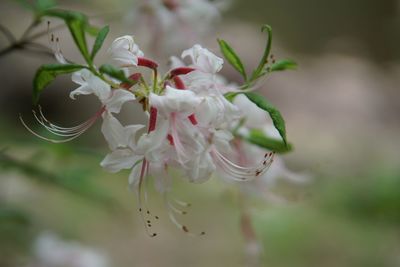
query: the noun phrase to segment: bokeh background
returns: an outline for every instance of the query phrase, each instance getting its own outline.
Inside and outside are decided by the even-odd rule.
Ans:
[[[109,259],[109,266],[258,266],[285,267],[322,266],[400,266],[400,144],[399,140],[400,90],[400,2],[394,0],[376,1],[372,0],[328,1],[236,0],[223,14],[213,33],[200,41],[217,53],[216,35],[230,41],[249,69],[257,65],[266,38],[260,31],[260,26],[268,22],[274,29],[273,52],[276,58],[293,58],[299,65],[297,70],[272,75],[260,91],[280,109],[286,120],[289,140],[296,146],[293,152],[283,156],[289,169],[312,177],[309,183],[300,185],[279,184],[272,190],[287,200],[284,204],[266,202],[257,198],[247,200],[246,207],[262,248],[262,262],[255,263],[248,260],[248,249],[240,227],[240,213],[243,205],[235,186],[225,184],[216,177],[202,185],[192,185],[178,180],[173,194],[194,204],[185,221],[193,229],[206,230],[207,236],[192,239],[175,228],[166,218],[162,200],[151,191],[151,204],[162,219],[158,224],[160,236],[153,240],[146,236],[136,209],[135,195],[127,190],[127,173],[108,174],[98,165],[107,150],[98,124],[81,137],[67,144],[49,144],[30,135],[17,119],[20,113],[29,122],[32,117],[32,78],[39,65],[55,61],[45,56],[18,51],[0,57],[1,88],[0,99],[0,266],[40,266],[36,259],[34,245],[42,231],[51,231],[65,240],[72,240],[96,249]],[[105,47],[121,34],[147,35],[142,25],[130,24],[130,9],[135,7],[132,1],[75,1],[58,1],[62,7],[83,11],[91,16],[95,25],[109,24],[112,28]],[[57,80],[43,95],[41,105],[50,119],[64,125],[74,125],[89,117],[99,105],[93,97],[83,97],[76,101],[69,100],[68,93],[74,86],[67,76]],[[16,1],[0,0],[0,23],[19,37],[32,20],[30,13]],[[68,31],[60,29],[56,34],[61,40],[63,52],[71,58],[79,58]],[[125,108],[121,118],[127,122],[143,122],[139,108]],[[232,69],[227,65],[223,73],[233,81],[240,81]],[[7,39],[0,35],[0,47],[7,47]],[[46,35],[40,42],[47,44]]]

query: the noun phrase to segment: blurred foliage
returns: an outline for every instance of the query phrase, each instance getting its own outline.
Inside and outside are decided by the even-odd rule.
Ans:
[[[345,50],[339,52],[362,53],[380,61],[399,61],[400,53],[398,47],[400,43],[400,36],[393,33],[400,31],[400,14],[397,0],[378,1],[374,0],[341,0],[331,1],[309,0],[297,1],[263,0],[241,1],[237,0],[229,13],[232,18],[254,22],[258,24],[268,22],[274,28],[283,44],[291,50],[313,54],[321,53],[331,41],[343,38],[355,44],[357,49],[353,47],[339,47],[333,48]]]
[[[28,177],[32,178],[39,182],[57,187],[80,196],[94,202],[94,203],[104,205],[110,208],[115,208],[116,204],[109,194],[91,182],[88,178],[89,172],[82,169],[74,169],[58,171],[58,173],[54,173],[46,170],[34,164],[29,160],[25,161],[18,160],[2,152],[0,155],[0,170],[6,171],[7,170],[15,170],[23,174]]]
[[[314,188],[315,195],[305,203],[269,209],[254,215],[254,223],[264,247],[264,261],[266,266],[281,267],[295,267],[331,266],[335,267],[378,266],[399,266],[398,250],[400,245],[399,231],[400,221],[400,196],[399,191],[400,179],[399,175],[381,175],[363,179],[332,179],[328,181],[324,181]]]
[[[21,260],[29,253],[30,247],[34,234],[31,218],[23,211],[17,208],[7,207],[0,203],[0,266],[17,266],[17,262],[21,263]]]

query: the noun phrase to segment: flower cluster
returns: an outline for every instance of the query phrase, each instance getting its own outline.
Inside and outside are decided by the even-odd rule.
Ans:
[[[153,216],[147,206],[146,182],[151,176],[155,181],[157,190],[165,196],[170,219],[179,228],[188,234],[194,234],[176,219],[176,215],[187,213],[179,206],[188,207],[187,203],[175,199],[171,202],[168,194],[171,190],[172,178],[169,174],[171,168],[178,171],[191,183],[202,183],[210,179],[213,174],[217,172],[231,180],[239,182],[252,180],[263,175],[273,162],[276,148],[286,150],[288,146],[284,121],[279,111],[262,96],[254,92],[266,75],[271,72],[292,68],[296,65],[290,60],[277,61],[270,55],[272,33],[270,27],[266,25],[261,29],[268,34],[268,41],[263,55],[257,68],[248,76],[241,60],[225,40],[218,40],[224,58],[242,75],[244,82],[241,86],[229,84],[220,73],[225,60],[198,44],[182,52],[180,57],[170,57],[170,69],[165,74],[160,74],[159,63],[147,57],[135,41],[133,36],[123,36],[114,40],[108,50],[112,62],[98,67],[94,64],[95,56],[100,50],[109,31],[108,25],[99,30],[90,53],[83,30],[87,28],[87,22],[81,14],[58,10],[49,10],[48,15],[63,19],[69,25],[74,23],[82,28],[70,27],[70,31],[86,63],[78,64],[66,59],[61,51],[58,38],[49,38],[58,64],[43,65],[36,74],[34,81],[34,100],[38,101],[40,94],[59,74],[72,74],[72,81],[79,86],[70,92],[70,98],[75,99],[80,95],[95,95],[102,105],[93,116],[79,125],[72,127],[63,127],[52,123],[44,115],[40,107],[34,115],[38,123],[51,133],[63,139],[52,139],[40,135],[27,126],[21,116],[21,121],[27,129],[40,138],[57,143],[73,140],[88,130],[97,120],[102,119],[101,131],[110,148],[110,153],[101,161],[101,166],[110,172],[115,173],[125,169],[130,170],[129,181],[130,188],[137,193],[139,210],[148,234],[153,237],[157,234],[150,231]],[[258,107],[263,116],[268,114],[282,139],[278,142],[270,140],[261,133],[254,137],[250,134],[242,134],[246,130],[249,111],[239,105],[237,99],[243,96]],[[148,119],[147,125],[136,124],[123,125],[116,116],[126,103],[141,105]],[[246,156],[238,148],[238,140],[258,145],[265,149],[261,155]]]

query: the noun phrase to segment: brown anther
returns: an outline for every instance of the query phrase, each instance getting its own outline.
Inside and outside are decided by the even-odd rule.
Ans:
[[[188,228],[187,227],[183,225],[182,228],[183,231],[187,233],[189,232]]]
[[[204,231],[199,234],[201,235],[205,235],[206,233]]]
[[[154,218],[158,220],[160,218],[158,216],[154,216],[156,217]]]
[[[150,211],[148,209],[146,213],[149,214],[150,214]]]
[[[182,214],[185,215],[188,213],[186,211],[182,211]]]

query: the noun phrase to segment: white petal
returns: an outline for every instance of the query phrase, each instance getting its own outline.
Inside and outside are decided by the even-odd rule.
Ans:
[[[156,161],[161,160],[162,153],[166,148],[162,145],[167,143],[167,137],[169,125],[169,121],[159,118],[157,122],[156,129],[150,133],[142,135],[139,139],[136,150],[137,152],[146,156],[149,161]]]
[[[161,96],[151,93],[149,98],[150,104],[158,109],[160,115],[162,115],[167,118],[171,113],[176,112],[189,116],[195,111],[196,106],[200,104],[201,99],[195,95],[192,91],[186,90],[181,90],[177,89],[167,86],[165,90],[165,94]]]
[[[134,166],[129,176],[128,180],[129,184],[129,188],[133,191],[138,187],[140,180],[140,176],[142,167],[142,163],[140,161],[138,164],[134,165]],[[142,159],[143,161],[143,158]]]
[[[137,66],[138,62],[138,57],[142,57],[144,55],[137,44],[135,44],[133,36],[129,36],[127,35],[118,38],[114,40],[109,50],[109,52],[115,61],[121,66],[126,65],[130,65]]]
[[[112,95],[111,98],[107,99],[104,104],[105,104],[108,111],[108,112],[113,113],[119,113],[123,104],[128,101],[136,100],[134,94],[126,90],[121,89],[117,89],[112,91]]]
[[[117,149],[106,156],[100,164],[105,169],[110,172],[115,173],[123,169],[128,169],[132,168],[135,163],[138,159],[138,155],[137,157],[130,149]]]
[[[103,102],[110,97],[111,93],[111,87],[105,82],[98,77],[93,74],[87,69],[83,69],[83,70],[73,73],[72,78],[73,81],[81,86],[74,90],[70,93],[70,97],[74,100],[76,95],[81,95],[95,94],[99,98],[101,102]]]
[[[210,155],[206,150],[205,152],[201,154],[187,164],[186,163],[186,167],[188,170],[186,172],[189,178],[190,182],[197,183],[202,183],[208,180],[212,174],[216,169],[216,167]]]
[[[137,124],[135,125],[130,125],[125,127],[125,133],[127,140],[127,144],[131,149],[135,149],[136,147],[136,138],[137,132],[145,127],[144,125]]]
[[[197,44],[190,49],[183,51],[181,58],[189,57],[192,61],[193,65],[200,70],[207,73],[211,73],[214,74],[220,71],[223,65],[223,59],[218,57],[214,54],[213,53]]]
[[[262,128],[263,125],[272,125],[272,121],[269,118],[265,111],[256,106],[255,104],[248,99],[245,95],[240,94],[235,97],[234,102],[234,103],[239,109],[242,113],[245,118],[246,118],[245,125],[246,126],[252,128]]]
[[[101,129],[102,132],[105,138],[108,143],[111,150],[114,150],[120,147],[126,147],[128,144],[125,129],[117,119],[109,113],[108,112],[103,115],[103,123]]]

